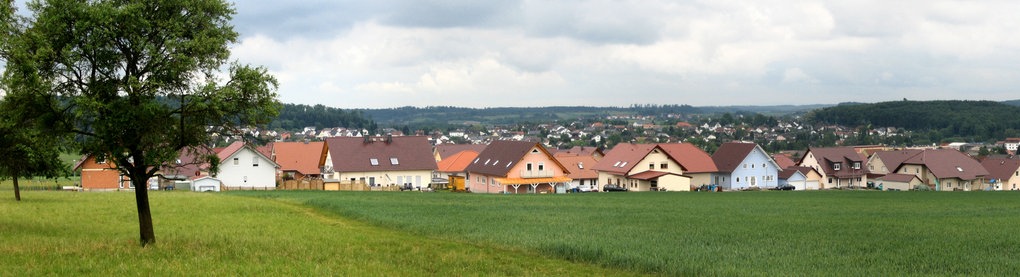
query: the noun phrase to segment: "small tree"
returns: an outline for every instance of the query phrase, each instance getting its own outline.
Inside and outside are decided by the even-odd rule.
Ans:
[[[42,135],[29,119],[19,118],[17,114],[11,113],[15,109],[10,106],[15,104],[9,99],[2,99],[0,103],[0,180],[8,178],[12,179],[14,194],[16,201],[21,201],[19,178],[31,178],[37,176],[43,176],[49,178],[55,177],[65,172],[66,167],[59,159],[58,136]]]
[[[134,185],[142,246],[155,242],[146,184],[158,171],[161,166],[177,159],[181,149],[209,144],[213,132],[236,137],[244,128],[266,124],[279,113],[280,105],[276,95],[277,81],[263,68],[232,63],[225,77],[218,74],[230,56],[228,45],[236,41],[238,35],[230,24],[233,8],[222,0],[191,0],[187,1],[151,0],[135,1],[113,0],[38,0],[28,3],[33,16],[14,20],[2,45],[7,63],[2,82],[7,93],[30,104],[17,107],[16,113],[35,118],[52,130],[74,134],[77,145],[86,154],[114,161],[121,173],[129,178]]]

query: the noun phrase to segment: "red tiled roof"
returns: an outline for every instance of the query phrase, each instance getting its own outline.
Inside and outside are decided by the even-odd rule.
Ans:
[[[281,171],[295,171],[305,175],[310,175],[321,174],[321,170],[319,167],[319,161],[326,143],[322,142],[278,142],[273,145],[276,155],[276,161],[281,167]]]
[[[981,161],[982,166],[989,172],[989,178],[993,178],[999,180],[1007,180],[1013,177],[1020,166],[1020,160],[1003,158],[987,158]]]
[[[605,155],[601,148],[595,147],[575,146],[570,149],[566,150],[562,150],[556,151],[555,156],[595,156],[596,154],[600,157]]]
[[[476,153],[480,153],[488,146],[484,144],[441,144],[435,146],[436,151],[439,155],[441,160],[447,159],[449,156],[455,155],[464,151],[472,151]]]
[[[964,180],[972,180],[989,175],[989,173],[978,161],[963,153],[956,150],[946,149],[934,149],[930,150],[925,150],[920,154],[916,155],[905,161],[903,164],[923,165],[929,169],[937,178],[958,178]]]
[[[806,176],[806,175],[795,167],[790,167],[779,171],[778,175],[778,179],[788,179],[794,175],[794,174],[799,172],[804,175]]]
[[[776,154],[772,156],[773,160],[778,164],[780,169],[786,169],[790,167],[794,167],[797,165],[796,162],[791,159],[789,155],[783,154]]]
[[[741,163],[757,146],[755,143],[730,142],[722,144],[712,156],[712,158],[719,172],[733,172]]]
[[[671,143],[669,144],[658,144],[668,155],[676,161],[684,168],[685,174],[690,173],[698,173],[717,172],[718,170],[711,156],[693,144],[687,143]]]
[[[438,170],[436,170],[440,172],[457,173],[464,172],[468,165],[478,157],[479,153],[472,150],[465,150],[449,156],[445,158],[437,163]]]
[[[642,144],[620,143],[610,150],[599,162],[593,169],[599,171],[610,172],[618,174],[625,174],[631,170],[635,165],[657,146],[653,144]]]
[[[599,162],[592,156],[587,155],[573,156],[558,156],[560,155],[554,157],[562,164],[567,167],[570,172],[571,173],[566,176],[572,179],[598,179],[598,172],[592,168]]]
[[[244,147],[245,143],[242,141],[235,141],[235,142],[224,148],[220,149],[217,151],[217,155],[221,161],[225,160],[239,150]]]
[[[334,171],[341,172],[362,172],[385,171],[416,170],[433,170],[438,169],[432,151],[432,147],[425,136],[404,136],[399,137],[335,137],[327,138],[325,142],[331,157]]]

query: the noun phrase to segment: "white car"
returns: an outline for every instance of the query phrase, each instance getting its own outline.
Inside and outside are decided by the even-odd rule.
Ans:
[[[591,192],[596,190],[596,189],[589,185],[581,185],[577,187],[577,191],[580,192]]]

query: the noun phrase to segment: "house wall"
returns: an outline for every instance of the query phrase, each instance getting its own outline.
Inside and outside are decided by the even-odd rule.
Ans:
[[[347,182],[351,181],[362,182],[369,185],[373,185],[373,179],[376,186],[395,185],[399,186],[409,182],[413,188],[424,188],[428,186],[431,181],[432,175],[432,170],[416,170],[414,171],[380,171],[358,172],[334,172],[332,179],[338,180],[342,182]]]
[[[868,169],[871,173],[882,174],[887,174],[891,172],[877,154],[873,156],[867,161],[867,165]]]
[[[626,187],[629,183],[629,179],[628,179],[622,175],[599,171],[599,175],[597,183],[597,187],[599,191],[602,191],[605,185],[610,184],[625,186]]]
[[[688,173],[684,175],[691,177],[688,184],[698,186],[705,185],[709,185],[713,184],[714,178],[718,173]]]
[[[756,148],[755,150],[750,152],[731,174],[731,178],[730,189],[744,189],[752,187],[765,188],[776,187],[778,184],[778,169],[770,157]]]
[[[825,185],[829,183],[828,181],[828,177],[825,172],[821,165],[813,154],[814,153],[810,152],[805,153],[805,157],[804,158],[799,166],[806,167],[810,167],[814,169],[819,173],[819,180],[821,185]]]
[[[126,177],[121,177],[119,172],[116,168],[115,164],[111,163],[96,163],[95,158],[90,156],[81,165],[81,185],[83,189],[92,190],[111,190],[125,188],[131,188],[130,179]]]
[[[1020,190],[1020,170],[1018,170],[1013,173],[1012,177],[1006,180],[1002,180],[1000,186],[997,190]]]
[[[972,180],[963,180],[959,178],[943,178],[939,180],[940,186],[937,188],[942,191],[952,191],[956,190],[971,191],[983,190],[987,185],[984,180],[980,178]]]
[[[657,185],[660,189],[664,189],[667,191],[690,191],[692,183],[691,182],[692,179],[688,177],[675,175],[670,174],[659,177]]]
[[[683,171],[680,165],[672,160],[662,151],[655,149],[647,155],[636,164],[628,173],[628,175],[632,175],[647,171],[670,172],[670,173],[683,174]],[[661,168],[664,163],[667,168]],[[652,169],[649,169],[651,165]]]
[[[878,183],[882,185],[883,189],[888,191],[892,189],[905,191],[910,190],[914,188],[918,185],[920,185],[923,183],[918,179],[912,179],[908,182],[880,181]]]
[[[244,147],[222,161],[219,166],[219,173],[215,176],[222,182],[224,186],[230,187],[253,188],[276,188],[276,182],[275,174],[277,169],[271,161],[249,149],[251,148]]]
[[[544,151],[534,148],[527,154],[525,154],[523,158],[515,163],[507,173],[507,178],[536,178],[557,177],[561,177],[566,175],[563,168],[560,167],[553,157],[546,155]],[[533,166],[530,171],[526,168],[529,163]],[[543,167],[540,171],[539,167]]]

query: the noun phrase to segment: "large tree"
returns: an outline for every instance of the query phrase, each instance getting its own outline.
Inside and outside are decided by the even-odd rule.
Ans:
[[[20,104],[11,97],[0,99],[0,179],[12,178],[15,200],[21,201],[19,182],[21,178],[43,177],[52,178],[67,172],[67,167],[59,158],[61,136],[41,133],[39,128],[35,127],[36,122],[31,118],[21,117],[21,113],[12,113],[20,109],[15,107]]]
[[[8,95],[32,102],[32,109],[19,109],[22,114],[31,114],[52,129],[72,133],[84,153],[114,161],[121,173],[129,178],[134,186],[139,220],[141,242],[144,246],[155,242],[147,191],[147,180],[157,175],[159,167],[177,159],[181,150],[210,143],[212,132],[235,136],[244,128],[265,125],[279,113],[280,105],[276,95],[277,81],[263,68],[229,62],[230,46],[239,37],[230,23],[234,8],[222,0],[36,0],[27,4],[33,16],[18,19],[4,47],[7,63],[3,79]]]

